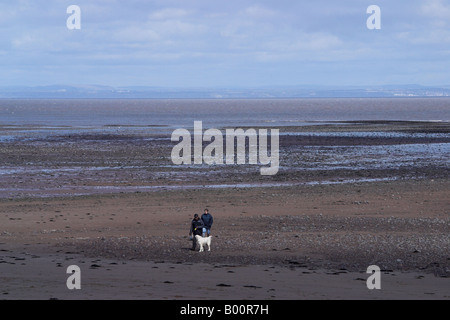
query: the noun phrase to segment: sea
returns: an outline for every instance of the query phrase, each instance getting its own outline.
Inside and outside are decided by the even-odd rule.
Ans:
[[[213,128],[236,127],[256,127],[299,126],[344,121],[450,121],[450,98],[355,98],[351,99],[340,98],[336,99],[278,99],[222,100],[186,100],[182,99],[166,100],[6,100],[0,100],[0,126],[20,126],[38,127],[42,130],[62,129],[107,130],[116,130],[123,127],[124,130],[135,130],[139,128],[152,128],[163,132],[177,128],[192,128],[195,121],[203,121],[204,127]]]

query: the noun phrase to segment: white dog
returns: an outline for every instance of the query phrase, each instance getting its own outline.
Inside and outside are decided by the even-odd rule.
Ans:
[[[196,235],[195,237],[198,244],[199,244],[200,248],[199,252],[203,252],[204,250],[204,245],[207,245],[208,247],[208,251],[212,251],[210,250],[211,246],[211,236],[207,237],[203,237],[199,235]]]

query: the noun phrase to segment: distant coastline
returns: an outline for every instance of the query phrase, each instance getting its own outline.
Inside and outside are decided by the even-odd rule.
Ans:
[[[450,97],[450,86],[393,85],[375,86],[344,86],[340,87],[324,86],[272,86],[250,87],[194,87],[176,88],[149,86],[125,86],[119,87],[99,85],[49,85],[47,86],[6,86],[0,87],[0,99],[267,99],[282,98],[286,99],[305,98],[373,98],[438,97]]]

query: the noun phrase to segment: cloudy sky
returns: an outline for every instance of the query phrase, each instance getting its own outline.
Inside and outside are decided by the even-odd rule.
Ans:
[[[289,0],[125,0],[11,0],[0,2],[0,86],[19,85],[33,86],[58,84],[71,85],[96,84],[118,86],[139,86],[188,87],[294,85],[367,85],[401,84],[450,85],[450,0],[371,0],[311,1]],[[81,7],[81,30],[69,30],[66,25],[68,5],[74,5]],[[381,30],[369,30],[366,25],[368,6],[374,4],[381,8]]]

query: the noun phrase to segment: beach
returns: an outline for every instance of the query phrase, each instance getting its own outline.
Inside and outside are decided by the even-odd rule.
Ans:
[[[260,176],[258,166],[245,165],[225,166],[175,166],[170,163],[170,151],[174,144],[164,134],[120,133],[67,133],[59,128],[44,138],[34,133],[35,128],[21,127],[22,137],[1,141],[2,171],[0,202],[0,234],[2,298],[9,299],[272,299],[450,299],[450,220],[448,148],[450,142],[448,122],[360,121],[280,128],[280,172],[274,177]],[[214,216],[211,252],[198,253],[190,250],[189,229],[193,215],[207,207]],[[66,288],[66,268],[76,264],[82,269],[82,289],[74,292]],[[366,285],[367,267],[378,265],[382,272],[382,290],[369,290]],[[1,132],[11,132],[18,129],[4,126]],[[195,281],[196,275],[201,275],[202,282]]]
[[[105,298],[134,299],[334,299],[449,299],[448,181],[434,181],[418,184],[409,182],[369,183],[333,186],[313,186],[301,188],[278,188],[267,190],[198,190],[157,192],[142,194],[107,195],[57,199],[8,201],[1,201],[2,222],[1,245],[2,290],[3,298],[71,299],[76,298],[99,299]],[[212,251],[201,253],[190,251],[191,244],[188,235],[192,209],[199,212],[198,198],[206,199],[202,202],[215,211]],[[74,263],[82,269],[82,291],[74,294],[65,288],[66,268]],[[381,292],[373,293],[366,288],[366,268],[374,263],[383,270]],[[197,284],[198,273],[203,280]]]

